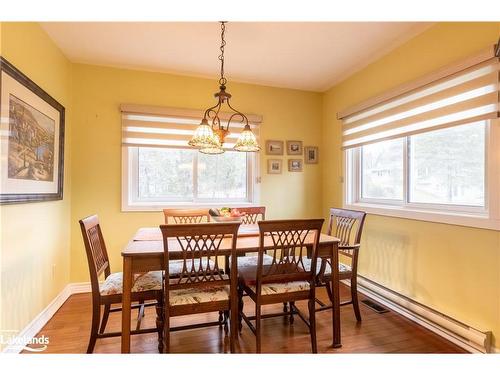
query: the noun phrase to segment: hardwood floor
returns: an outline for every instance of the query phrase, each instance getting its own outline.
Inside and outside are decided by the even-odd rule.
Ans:
[[[331,349],[331,311],[325,311],[317,313],[318,352],[323,353],[465,353],[462,349],[400,315],[391,311],[384,314],[378,314],[361,303],[362,322],[357,325],[351,305],[341,308],[342,336],[342,349]],[[50,342],[45,353],[85,353],[89,337],[91,317],[91,294],[78,294],[70,297],[39,334],[48,337]],[[264,319],[262,330],[262,353],[311,353],[309,331],[298,316],[292,326],[285,317]],[[220,327],[209,327],[201,329],[175,332],[171,333],[171,348],[173,353],[216,353],[229,352],[229,341]],[[157,334],[152,334],[132,336],[131,353],[157,353]],[[236,349],[241,353],[253,353],[255,349],[255,337],[245,324]],[[94,353],[120,353],[120,337],[97,340]],[[196,316],[176,318],[172,320],[173,326],[217,319],[217,314],[206,314]],[[108,332],[120,330],[120,313],[114,313],[110,317],[106,330]],[[147,308],[142,327],[153,327],[155,320],[155,308]],[[252,315],[253,304],[249,300],[245,300],[245,311]],[[272,312],[281,311],[281,305],[267,307],[264,312]],[[319,298],[326,301],[326,294],[322,287],[318,292]],[[341,296],[348,299],[348,289],[342,285]],[[307,314],[307,307],[302,303],[297,303],[298,307]],[[360,300],[365,298],[360,295]]]

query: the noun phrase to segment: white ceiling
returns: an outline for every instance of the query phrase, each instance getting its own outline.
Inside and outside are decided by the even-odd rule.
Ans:
[[[387,22],[228,22],[226,32],[225,72],[228,80],[273,86],[315,91],[324,91],[429,27],[430,23],[402,22],[395,23]],[[44,29],[72,62],[121,67],[214,78],[219,74],[220,25],[216,22],[170,22],[154,23],[120,22],[88,23],[66,22],[62,23],[40,23]]]

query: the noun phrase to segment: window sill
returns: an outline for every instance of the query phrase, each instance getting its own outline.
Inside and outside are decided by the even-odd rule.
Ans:
[[[500,230],[500,220],[494,219],[485,214],[470,213],[450,212],[437,211],[421,209],[397,207],[365,203],[352,203],[348,204],[344,204],[344,208],[365,211],[370,214],[414,220],[448,224],[492,230]]]
[[[163,203],[157,202],[145,203],[147,202],[133,203],[123,203],[121,210],[123,212],[160,212],[164,209],[170,208],[179,209],[205,208],[224,207],[247,207],[256,206],[258,203],[245,201],[246,202],[199,202],[195,203],[187,202],[167,202]]]

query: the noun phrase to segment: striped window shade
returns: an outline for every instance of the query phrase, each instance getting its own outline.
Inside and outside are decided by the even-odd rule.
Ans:
[[[370,100],[342,113],[338,113],[338,118],[342,120],[342,149],[347,149],[385,140],[398,138],[448,127],[477,122],[481,120],[499,118],[499,58],[494,56],[493,47],[477,56],[445,68],[430,75],[396,89],[389,93]]]
[[[172,108],[127,104],[123,104],[119,107],[122,113],[122,146],[157,147],[180,148],[192,148],[187,144],[203,117],[204,111],[195,110]],[[232,149],[245,124],[233,120],[230,125],[229,132],[225,140],[224,149],[228,150]],[[262,117],[257,115],[247,115],[252,130],[258,141],[259,130],[259,126],[262,121]],[[218,114],[225,127],[229,118],[230,114]]]

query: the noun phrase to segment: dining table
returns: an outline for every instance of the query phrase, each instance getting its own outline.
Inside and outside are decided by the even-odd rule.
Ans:
[[[133,275],[151,271],[163,270],[164,261],[164,246],[162,234],[159,227],[143,227],[138,230],[122,251],[123,263],[123,279],[121,353],[130,353],[131,327],[131,292],[133,285]],[[318,257],[330,260],[332,265],[331,287],[333,292],[331,296],[332,311],[331,315],[332,325],[332,345],[335,349],[341,346],[340,307],[339,286],[338,247],[339,239],[329,235],[321,233],[319,238]],[[239,257],[246,254],[259,251],[259,232],[258,225],[241,225],[238,232],[236,251]],[[180,247],[176,245],[175,239],[171,239],[173,243],[169,243],[169,260],[181,259],[182,253]],[[273,247],[271,240],[264,238],[264,249]],[[313,236],[304,242],[306,246],[309,240],[312,246]]]

